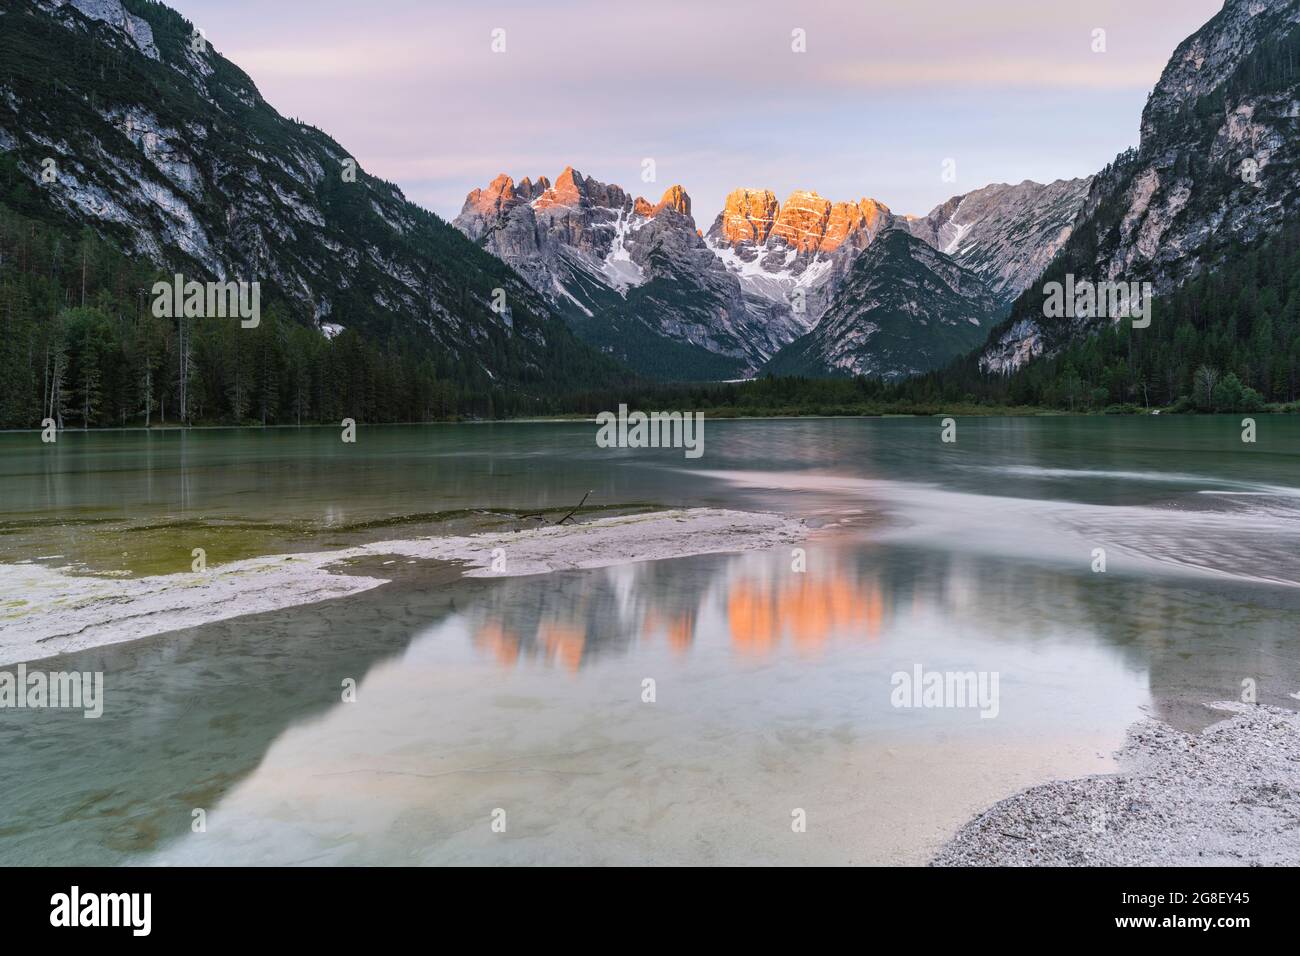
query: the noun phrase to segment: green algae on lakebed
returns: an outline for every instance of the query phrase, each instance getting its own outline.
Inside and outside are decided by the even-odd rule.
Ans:
[[[436,536],[539,527],[546,520],[556,520],[573,510],[575,518],[611,516],[655,509],[652,503],[628,503],[616,505],[549,509],[541,518],[525,517],[537,512],[527,508],[483,510],[471,509],[393,515],[338,524],[317,524],[307,521],[258,521],[223,518],[166,518],[156,523],[135,523],[102,518],[72,519],[60,522],[0,522],[0,534],[11,535],[7,540],[0,537],[0,562],[31,561],[55,567],[69,567],[78,572],[123,577],[138,577],[191,571],[195,560],[194,549],[201,548],[205,565],[210,567],[267,554],[336,550],[393,536],[395,528],[404,537]],[[33,537],[39,537],[38,556],[32,558]]]

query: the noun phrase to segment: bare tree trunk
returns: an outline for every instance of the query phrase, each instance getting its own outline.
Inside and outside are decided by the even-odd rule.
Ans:
[[[179,345],[178,349],[180,366],[179,371],[179,409],[180,425],[184,425],[187,419],[187,388],[189,365],[189,344],[185,320],[182,316],[178,323],[179,333]]]

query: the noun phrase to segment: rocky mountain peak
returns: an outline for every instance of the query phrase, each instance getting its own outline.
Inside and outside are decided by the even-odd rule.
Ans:
[[[586,179],[571,166],[566,166],[552,186],[544,190],[534,202],[534,206],[539,210],[558,205],[575,207],[584,205],[587,198]]]
[[[832,252],[848,241],[858,248],[864,248],[892,218],[890,210],[883,204],[873,199],[864,198],[856,202],[838,202],[832,204],[820,242],[817,247],[818,251],[826,253]]]
[[[996,183],[949,199],[923,217],[908,217],[903,224],[913,234],[982,276],[1001,305],[1006,306],[1037,278],[1068,239],[1091,186],[1091,177],[1042,184],[1028,180],[1014,185]]]
[[[531,203],[538,213],[557,206],[563,209],[586,209],[596,207],[619,210],[629,205],[630,199],[621,187],[600,182],[593,177],[586,177],[571,166],[566,166],[551,186],[545,177],[539,177],[537,185],[533,187]]]
[[[664,210],[669,209],[689,218],[691,214],[691,202],[690,198],[681,185],[672,185],[663,195],[660,201],[653,209],[651,215],[656,216]]]
[[[658,373],[732,376],[753,370],[807,326],[770,300],[750,309],[739,281],[711,249],[692,217],[692,199],[681,184],[674,184],[654,203],[566,167],[552,186],[524,181],[515,187],[508,176],[500,176],[485,188],[471,191],[453,225],[514,268],[592,344],[643,371]]]
[[[733,247],[742,243],[761,244],[766,240],[776,219],[779,205],[772,191],[741,188],[728,193],[719,221],[719,237]]]
[[[787,249],[793,249],[799,254],[831,253],[852,239],[857,248],[864,248],[891,217],[888,207],[872,199],[832,203],[814,191],[796,190],[781,205],[772,191],[742,188],[733,191],[727,196],[723,210],[709,235],[717,242],[732,247],[764,245],[771,237],[781,240]]]
[[[551,181],[546,176],[539,176],[535,184],[526,176],[515,188],[515,193],[521,200],[530,202],[539,197],[547,190],[551,188]]]
[[[473,190],[466,198],[465,210],[473,210],[476,214],[486,217],[494,217],[518,202],[514,181],[509,175],[502,173],[492,180],[487,187]]]
[[[822,241],[833,204],[813,191],[795,190],[780,207],[771,231],[771,235],[784,240],[786,244],[800,252],[809,252],[818,250]]]
[[[726,197],[724,208],[704,237],[709,247],[738,278],[752,307],[791,313],[792,320],[806,328],[815,323],[830,302],[854,260],[895,218],[886,206],[872,199],[833,202],[810,190],[795,190],[782,205],[771,190],[742,188],[734,190]],[[799,290],[797,309],[792,297]]]

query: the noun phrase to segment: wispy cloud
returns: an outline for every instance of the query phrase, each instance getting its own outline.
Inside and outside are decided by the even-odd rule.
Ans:
[[[395,0],[363,6],[346,0],[173,0],[225,54],[249,72],[273,105],[333,133],[366,166],[445,216],[455,216],[466,193],[498,173],[554,176],[567,164],[649,195],[679,181],[692,193],[698,218],[705,226],[731,187],[814,188],[831,197],[873,195],[901,211],[924,211],[951,194],[998,180],[1086,175],[1135,142],[1141,104],[1176,44],[1217,10],[1221,0],[1091,0],[1086,6],[1045,0],[835,0],[814,5],[788,0],[665,0],[631,5],[582,0],[549,3]],[[656,158],[660,182],[642,186],[637,177],[642,157]],[[943,158],[957,159],[959,182],[944,182],[938,174]],[[505,53],[492,52],[493,30],[504,30]],[[1105,53],[1093,52],[1095,30],[1105,30]]]
[[[992,61],[967,55],[961,58],[935,63],[901,60],[829,64],[819,73],[828,85],[843,88],[881,89],[956,88],[994,90],[1007,89],[1124,90],[1148,90],[1161,68],[1141,63],[1122,64],[1118,67],[1092,59],[1072,62],[1025,56]]]

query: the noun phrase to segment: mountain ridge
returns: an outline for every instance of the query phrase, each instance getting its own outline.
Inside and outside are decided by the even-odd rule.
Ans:
[[[18,211],[62,228],[88,228],[168,276],[258,281],[264,301],[328,341],[350,328],[378,348],[399,347],[438,377],[472,390],[522,390],[541,402],[564,383],[604,382],[616,379],[615,364],[588,350],[522,279],[495,257],[485,254],[439,217],[406,200],[398,187],[367,174],[341,145],[320,130],[281,116],[265,101],[247,75],[199,37],[188,20],[162,4],[135,0],[12,0],[0,17],[0,148],[9,200]],[[240,347],[237,341],[219,345],[217,331],[201,328],[194,345],[214,348],[213,366],[195,373],[211,379],[214,406],[226,403],[224,393],[245,394],[220,350]],[[184,362],[168,375],[190,378]],[[230,406],[238,418],[243,398]]]
[[[994,330],[978,359],[981,369],[996,373],[1012,372],[1039,356],[1054,354],[1073,340],[1106,326],[1102,317],[1047,318],[1043,314],[1042,284],[1070,274],[1093,281],[1149,281],[1157,295],[1166,295],[1214,266],[1233,243],[1251,243],[1276,232],[1300,211],[1300,171],[1288,145],[1300,139],[1300,91],[1292,64],[1300,41],[1300,4],[1293,0],[1227,0],[1220,11],[1176,48],[1142,111],[1139,146],[1124,153],[1093,178],[1074,230],[1044,274],[1014,304],[1009,318]]]
[[[983,341],[995,310],[994,297],[981,277],[899,224],[882,231],[854,262],[834,301],[812,330],[777,353],[764,369],[766,374],[812,376],[865,376],[891,381],[935,369]]]
[[[710,228],[701,234],[690,215],[690,197],[681,185],[671,185],[657,205],[567,167],[552,187],[546,176],[516,181],[505,172],[470,192],[453,225],[518,270],[569,322],[581,338],[652,376],[667,363],[673,373],[709,371],[717,378],[758,373],[784,347],[812,331],[831,306],[857,259],[885,229],[905,227],[941,252],[948,241],[935,216],[974,197],[968,242],[957,253],[958,265],[968,266],[992,282],[991,319],[1034,277],[1069,232],[1090,180],[1059,180],[1050,184],[993,185],[951,198],[926,217],[900,217],[877,199],[829,200],[813,190],[795,190],[781,203],[771,190],[746,187],[730,191]],[[646,237],[656,237],[676,253],[653,271]],[[683,219],[642,231],[670,202]],[[688,349],[664,363],[661,352]],[[653,278],[659,285],[642,289]]]

